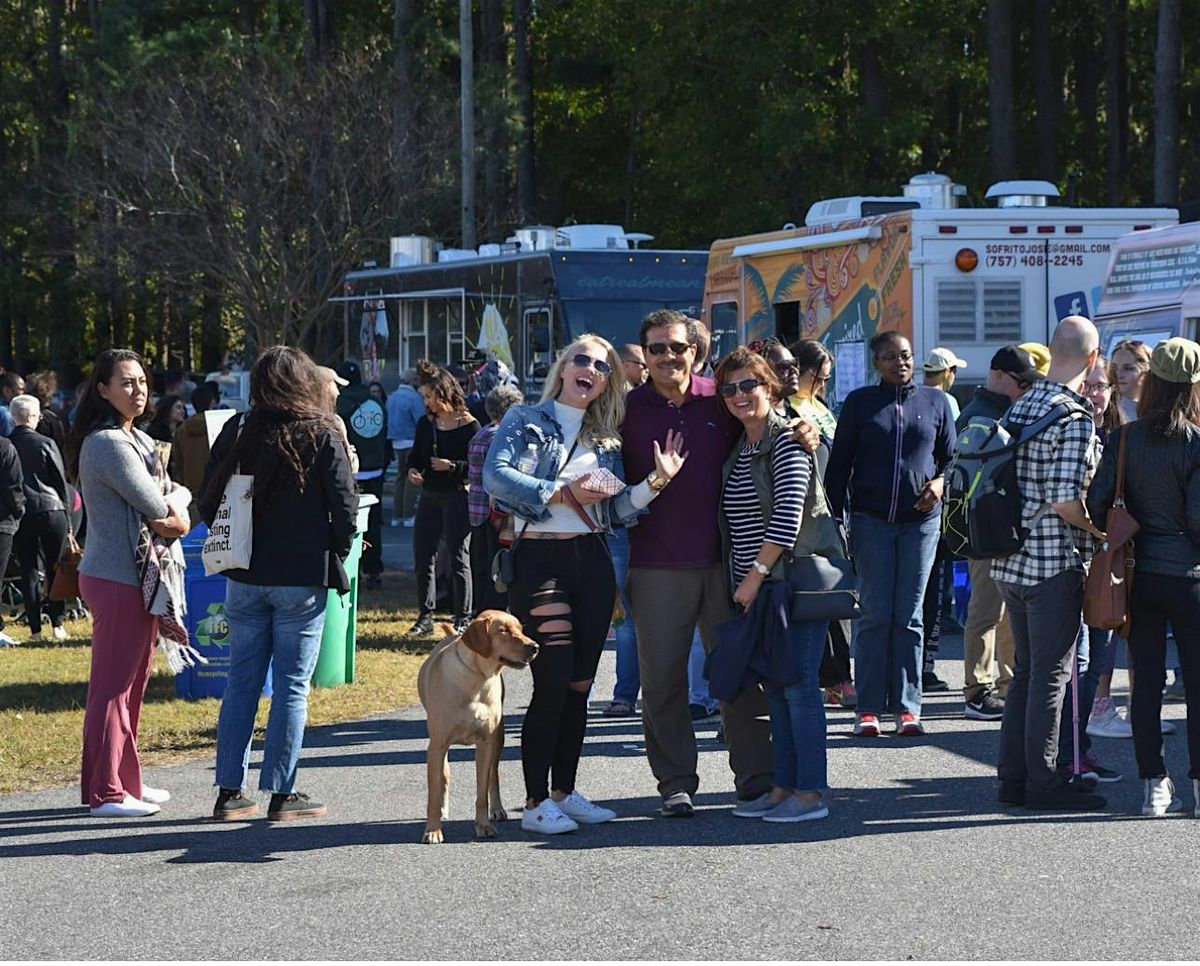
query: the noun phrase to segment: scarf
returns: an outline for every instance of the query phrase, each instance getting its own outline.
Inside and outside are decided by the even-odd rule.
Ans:
[[[158,646],[163,652],[171,673],[177,675],[187,667],[209,662],[189,644],[189,636],[183,621],[186,611],[183,575],[185,563],[179,539],[164,539],[152,530],[143,518],[140,523],[137,551],[137,563],[144,605],[148,614],[158,618]],[[185,508],[192,501],[188,489],[176,485],[170,478],[156,448],[149,453],[141,450],[148,469],[170,505]]]

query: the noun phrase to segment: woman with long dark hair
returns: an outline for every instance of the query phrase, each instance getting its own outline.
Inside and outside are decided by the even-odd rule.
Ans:
[[[348,590],[340,561],[348,554],[355,529],[357,498],[346,449],[333,414],[333,401],[310,359],[297,348],[278,346],[263,351],[251,370],[248,414],[229,421],[213,445],[199,510],[210,527],[232,473],[253,475],[253,548],[249,568],[227,571],[226,609],[231,647],[229,676],[219,715],[215,778],[219,789],[213,815],[216,820],[238,820],[258,813],[257,803],[243,792],[258,701],[270,666],[273,690],[259,781],[259,790],[271,792],[268,820],[287,820],[324,815],[326,808],[293,789],[306,721],[308,688],[319,654],[329,588]]]
[[[1131,632],[1128,641],[1134,680],[1131,701],[1132,734],[1139,775],[1144,784],[1143,815],[1159,817],[1183,809],[1163,761],[1160,717],[1164,682],[1167,625],[1173,629],[1183,674],[1187,706],[1187,736],[1195,815],[1200,818],[1200,346],[1188,339],[1172,338],[1155,347],[1140,387],[1137,421],[1112,433],[1087,498],[1088,508],[1097,527],[1104,528],[1115,490],[1120,437],[1127,434],[1124,490],[1125,506],[1142,527],[1136,538],[1135,570],[1130,597]]]
[[[190,527],[186,512],[172,507],[157,476],[157,455],[153,440],[133,425],[145,414],[149,396],[147,369],[141,357],[127,349],[109,349],[98,356],[67,440],[67,475],[79,485],[88,511],[88,535],[80,568],[80,589],[93,617],[91,667],[83,731],[82,800],[96,817],[131,817],[155,814],[170,795],[143,784],[137,742],[141,709],[161,620],[146,608],[139,564],[144,525],[163,538],[181,537]]]
[[[417,422],[414,442],[408,458],[408,480],[422,489],[414,527],[413,544],[418,593],[419,616],[409,633],[420,636],[431,635],[437,598],[436,587],[437,549],[443,539],[450,555],[455,630],[464,630],[472,612],[472,588],[469,553],[470,526],[467,485],[469,443],[481,427],[468,410],[461,385],[449,371],[424,360],[418,363],[419,391],[426,406],[426,415]]]

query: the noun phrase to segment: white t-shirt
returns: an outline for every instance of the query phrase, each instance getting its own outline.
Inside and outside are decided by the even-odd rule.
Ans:
[[[566,484],[598,469],[599,463],[595,449],[582,443],[576,444],[583,421],[584,410],[562,404],[556,400],[553,404],[555,418],[561,427],[565,449],[571,458],[559,471],[557,478],[560,484]],[[589,529],[572,505],[568,502],[549,504],[550,517],[546,521],[530,523],[528,532],[587,533]],[[599,524],[593,507],[588,506],[583,508],[593,523],[593,529]]]

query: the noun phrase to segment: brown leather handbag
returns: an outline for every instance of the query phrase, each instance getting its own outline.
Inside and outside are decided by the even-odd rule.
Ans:
[[[1134,549],[1131,541],[1140,530],[1140,525],[1126,509],[1124,497],[1126,459],[1127,427],[1117,431],[1119,437],[1116,482],[1113,501],[1106,518],[1107,539],[1095,553],[1085,584],[1083,611],[1084,622],[1091,627],[1118,631],[1121,637],[1128,638],[1130,628],[1129,599],[1134,570]]]
[[[49,600],[71,600],[80,596],[78,567],[83,555],[82,550],[75,537],[73,530],[69,530],[62,556],[55,566],[54,578],[48,593]]]

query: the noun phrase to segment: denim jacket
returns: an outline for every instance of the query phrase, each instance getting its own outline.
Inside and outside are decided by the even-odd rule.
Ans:
[[[557,485],[557,474],[567,455],[561,428],[554,417],[552,400],[532,405],[514,406],[503,417],[488,451],[483,471],[484,488],[498,509],[526,520],[541,522],[551,517],[547,504]],[[596,504],[601,529],[610,534],[614,525],[633,526],[639,512],[633,505],[627,489]],[[620,446],[609,449],[596,449],[599,465],[624,481],[624,470]]]

